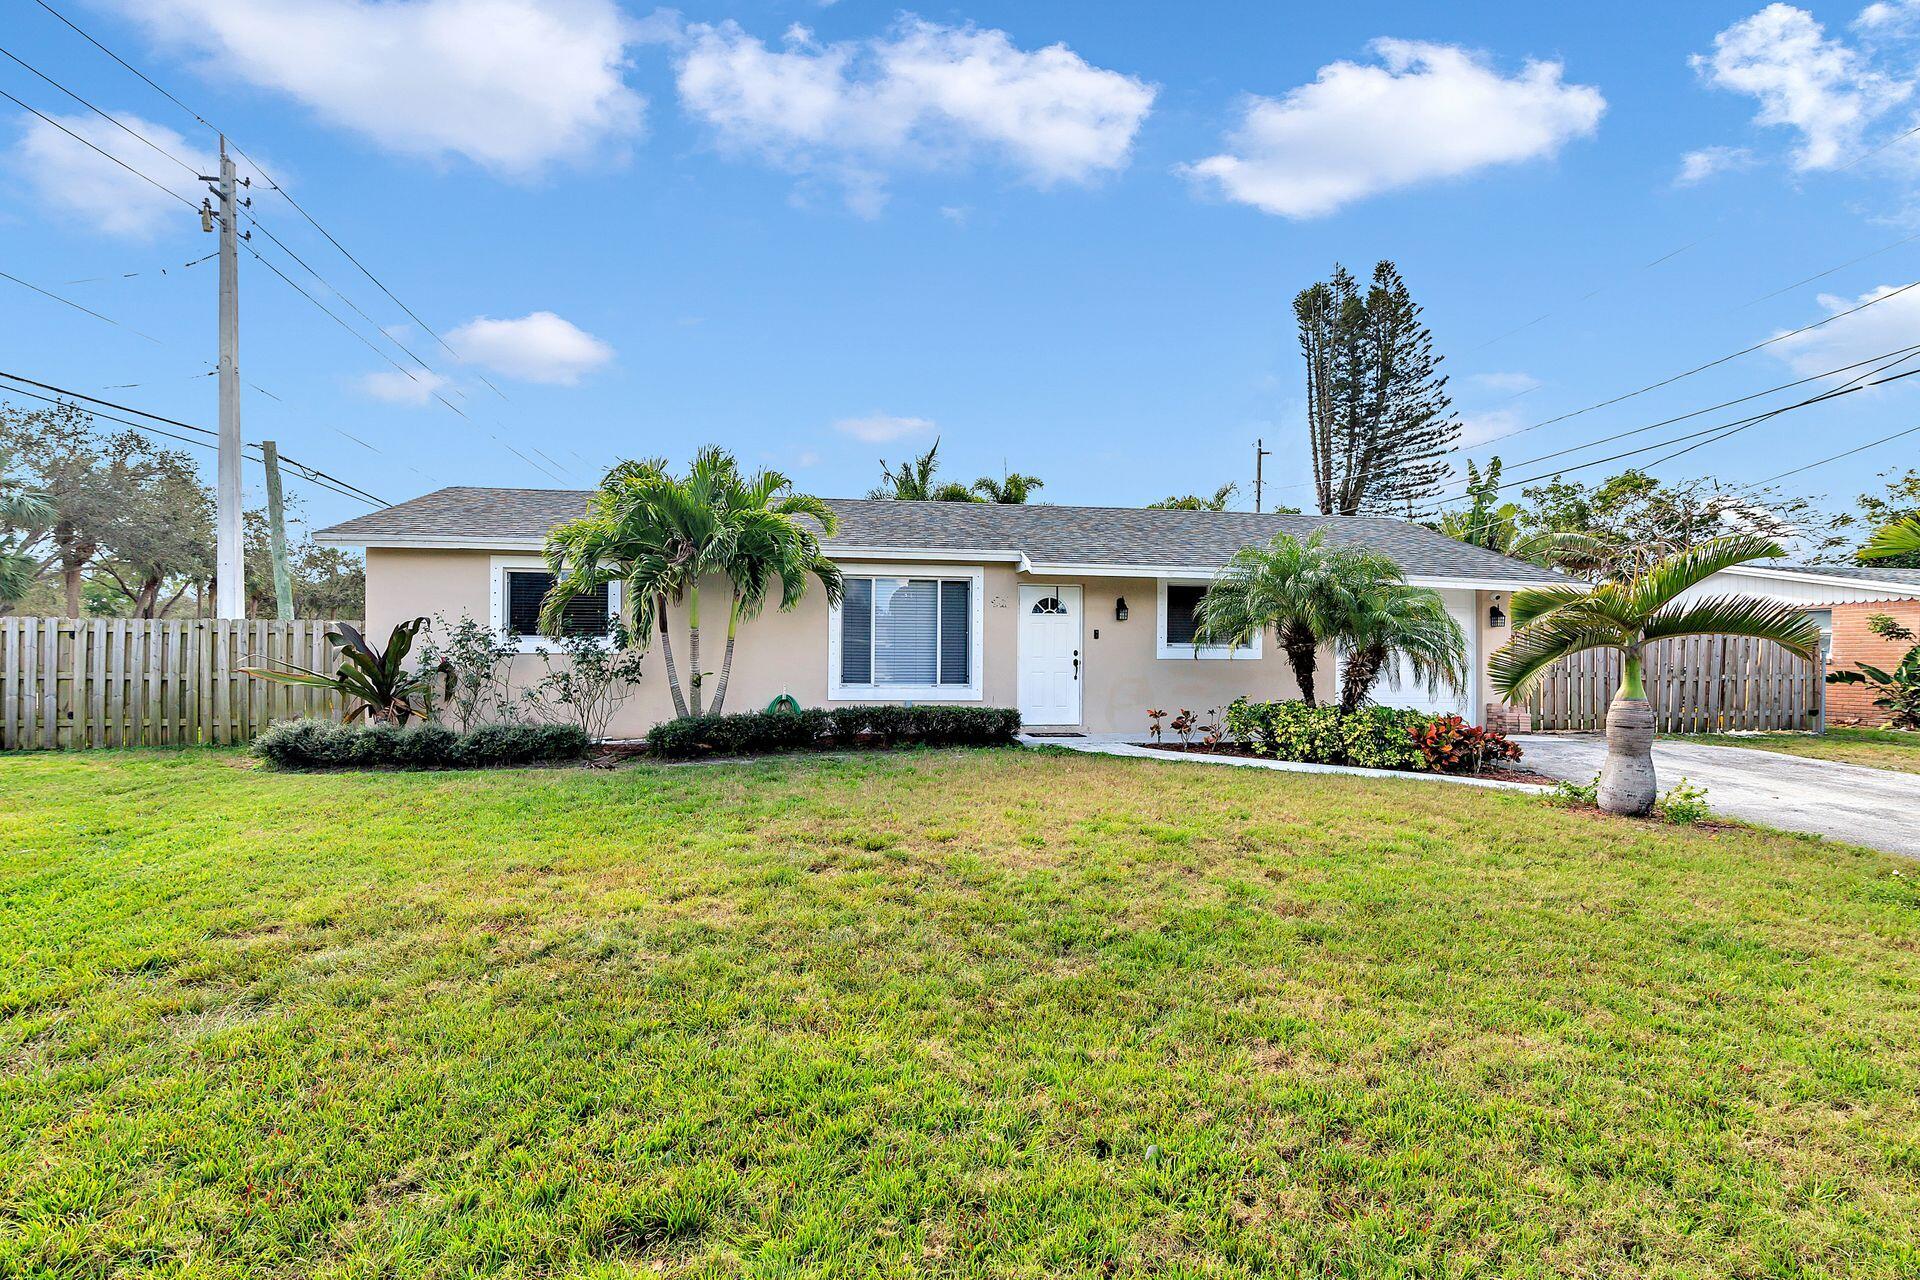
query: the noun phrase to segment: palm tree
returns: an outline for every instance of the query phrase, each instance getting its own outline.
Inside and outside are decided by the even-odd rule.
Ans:
[[[1342,668],[1340,711],[1350,714],[1366,702],[1375,683],[1390,662],[1403,661],[1414,677],[1436,695],[1442,684],[1458,692],[1467,687],[1466,636],[1436,591],[1405,585],[1396,567],[1392,580],[1356,594],[1337,628],[1346,653]]]
[[[966,486],[956,482],[936,482],[934,477],[939,467],[937,454],[940,442],[937,437],[929,450],[908,462],[902,462],[896,469],[882,459],[883,483],[868,492],[867,498],[907,501],[958,501],[975,502],[984,500]]]
[[[726,576],[730,587],[728,642],[713,709],[722,705],[740,618],[757,615],[774,580],[780,582],[783,610],[797,606],[810,573],[837,596],[839,571],[823,558],[818,537],[796,521],[812,516],[829,535],[835,526],[832,512],[816,499],[793,494],[787,477],[770,471],[743,478],[733,456],[714,446],[700,448],[684,478],[671,475],[664,460],[627,461],[611,469],[590,501],[588,515],[552,531],[545,554],[556,581],[543,602],[540,621],[543,631],[557,631],[569,601],[616,581],[624,584],[635,638],[644,645],[658,626],[676,715],[703,715],[700,598],[702,577]],[[683,602],[687,603],[690,674],[683,692],[668,629],[669,607]]]
[[[1307,705],[1318,705],[1314,680],[1319,646],[1341,634],[1343,622],[1354,615],[1356,601],[1364,594],[1400,580],[1400,569],[1384,555],[1358,547],[1329,547],[1321,530],[1302,541],[1283,532],[1265,546],[1245,547],[1231,559],[1203,597],[1196,612],[1196,642],[1242,645],[1270,627],[1275,631]]]
[[[1032,492],[1044,487],[1044,482],[1038,477],[1021,473],[1007,473],[997,480],[991,477],[980,477],[971,487],[971,492],[984,501],[999,504],[1026,504],[1030,499]]]
[[[1229,482],[1221,485],[1210,497],[1191,493],[1184,495],[1172,495],[1147,505],[1147,509],[1204,511],[1225,511],[1238,493],[1237,483]]]
[[[1911,516],[1882,527],[1858,553],[1858,559],[1865,561],[1889,559],[1896,557],[1920,557],[1920,517]]]
[[[23,597],[35,579],[39,568],[34,558],[22,551],[14,534],[16,530],[29,531],[47,526],[54,518],[54,510],[40,494],[33,492],[16,482],[0,478],[0,610]],[[4,477],[11,459],[0,454],[0,477]]]
[[[833,511],[817,497],[793,493],[790,478],[776,471],[763,471],[746,480],[736,474],[727,489],[726,520],[731,533],[724,569],[731,587],[726,647],[710,714],[722,714],[740,622],[758,616],[775,584],[779,584],[781,611],[794,609],[806,593],[809,576],[819,581],[831,604],[839,603],[843,590],[841,569],[825,556],[819,538],[831,535],[838,523]],[[822,531],[817,535],[800,521],[809,517]]]
[[[1771,539],[1731,534],[1670,554],[1629,578],[1586,587],[1567,586],[1517,591],[1510,604],[1514,630],[1508,643],[1491,657],[1493,687],[1510,700],[1525,695],[1554,662],[1590,649],[1611,648],[1624,654],[1624,677],[1607,714],[1608,752],[1599,787],[1599,807],[1614,813],[1641,815],[1650,811],[1657,793],[1652,753],[1653,718],[1644,687],[1645,647],[1656,640],[1698,634],[1738,635],[1773,641],[1812,662],[1819,653],[1818,626],[1798,607],[1739,596],[1717,596],[1682,604],[1677,598],[1717,572],[1757,559],[1781,557],[1785,552]]]

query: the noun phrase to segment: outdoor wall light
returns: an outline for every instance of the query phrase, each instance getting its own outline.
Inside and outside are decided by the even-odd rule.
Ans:
[[[1500,629],[1506,626],[1507,616],[1500,606],[1497,599],[1490,605],[1487,620],[1490,629]]]
[[[1116,597],[1114,619],[1124,622],[1128,619],[1129,611],[1126,601],[1124,597]]]

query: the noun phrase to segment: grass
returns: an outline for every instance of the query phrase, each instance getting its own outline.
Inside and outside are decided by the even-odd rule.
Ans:
[[[186,751],[0,758],[0,1275],[256,1277],[671,1275],[1913,1277],[1920,1265],[1920,868],[1886,855],[1752,830],[1685,831],[1555,809],[1531,797],[1415,782],[1298,775],[1043,752],[923,753],[627,770],[305,776],[259,772],[231,753]]]
[[[1742,747],[1810,758],[1836,761],[1904,772],[1920,773],[1920,732],[1885,729],[1829,727],[1823,735],[1786,733],[1687,735],[1676,740],[1713,745]]]

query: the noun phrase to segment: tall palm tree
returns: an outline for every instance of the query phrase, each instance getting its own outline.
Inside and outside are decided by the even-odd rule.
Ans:
[[[1282,532],[1265,546],[1245,547],[1231,559],[1203,597],[1196,612],[1196,642],[1243,644],[1270,628],[1275,631],[1307,705],[1318,705],[1315,678],[1319,645],[1337,637],[1360,595],[1401,579],[1398,567],[1387,557],[1359,547],[1329,547],[1321,530],[1302,541]]]
[[[937,482],[935,476],[939,468],[938,451],[940,442],[937,437],[930,448],[922,454],[893,468],[882,458],[883,483],[868,492],[867,498],[909,501],[957,501],[976,502],[984,500],[966,486],[956,482]]]
[[[542,630],[557,630],[569,601],[616,581],[624,585],[635,638],[644,645],[658,626],[674,709],[679,716],[703,714],[701,582],[704,577],[725,576],[730,594],[727,645],[713,706],[715,713],[722,707],[740,618],[757,615],[775,581],[780,584],[782,609],[796,607],[812,574],[837,598],[840,574],[821,552],[819,537],[833,532],[834,514],[816,499],[791,493],[791,481],[774,471],[743,477],[733,456],[713,445],[700,448],[685,476],[675,477],[662,459],[622,462],[607,474],[583,518],[561,526],[548,536],[545,555],[556,580],[542,604]],[[668,630],[669,608],[684,602],[687,606],[690,673],[683,691]],[[809,516],[822,526],[818,536],[798,522]]]
[[[1886,525],[1878,530],[1873,537],[1858,553],[1858,558],[1863,561],[1890,559],[1895,557],[1920,556],[1920,517],[1909,517]]]
[[[1340,711],[1351,713],[1367,701],[1370,691],[1390,662],[1404,662],[1413,676],[1437,694],[1442,684],[1458,692],[1467,687],[1466,636],[1436,591],[1405,585],[1396,567],[1394,578],[1355,595],[1337,630],[1346,653],[1342,668]]]
[[[1002,478],[980,477],[971,487],[971,492],[987,502],[999,504],[1026,504],[1030,499],[1032,492],[1044,487],[1044,482],[1038,477],[1021,473],[1005,473]]]
[[[740,622],[757,617],[777,583],[782,611],[794,609],[807,592],[809,577],[818,581],[833,605],[841,600],[843,588],[842,570],[824,554],[820,538],[834,533],[838,518],[824,502],[813,496],[793,493],[790,479],[777,471],[762,471],[749,478],[734,477],[726,489],[726,521],[731,532],[723,566],[731,588],[726,647],[710,713],[722,714]],[[821,529],[818,535],[801,521],[809,518]]]
[[[1525,695],[1554,662],[1589,649],[1609,648],[1624,654],[1624,678],[1609,707],[1606,725],[1608,751],[1599,786],[1599,805],[1609,812],[1640,815],[1650,811],[1658,790],[1652,756],[1653,718],[1643,682],[1646,646],[1657,640],[1687,635],[1718,634],[1768,639],[1813,662],[1818,654],[1818,626],[1798,607],[1729,594],[1679,604],[1679,596],[1718,572],[1753,560],[1783,556],[1782,548],[1767,538],[1732,534],[1666,556],[1631,577],[1587,587],[1557,587],[1516,591],[1510,605],[1514,629],[1508,643],[1491,657],[1490,667],[1494,688],[1510,699]]]

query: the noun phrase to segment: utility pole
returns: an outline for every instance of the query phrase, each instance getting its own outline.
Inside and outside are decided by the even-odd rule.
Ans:
[[[1254,483],[1254,510],[1257,514],[1262,511],[1263,488],[1263,461],[1266,456],[1271,456],[1271,451],[1265,450],[1263,439],[1257,439],[1255,448],[1256,464]]]
[[[221,618],[244,618],[245,611],[243,503],[240,386],[237,364],[238,325],[237,218],[240,205],[235,170],[222,134],[219,143],[219,175],[201,175],[218,201],[217,211],[204,198],[201,211],[202,231],[219,230],[219,385],[216,535],[216,615]]]
[[[291,580],[287,556],[284,509],[279,460],[276,442],[264,439],[261,443],[265,471],[269,527],[269,541],[278,620],[291,621],[294,617]]]

